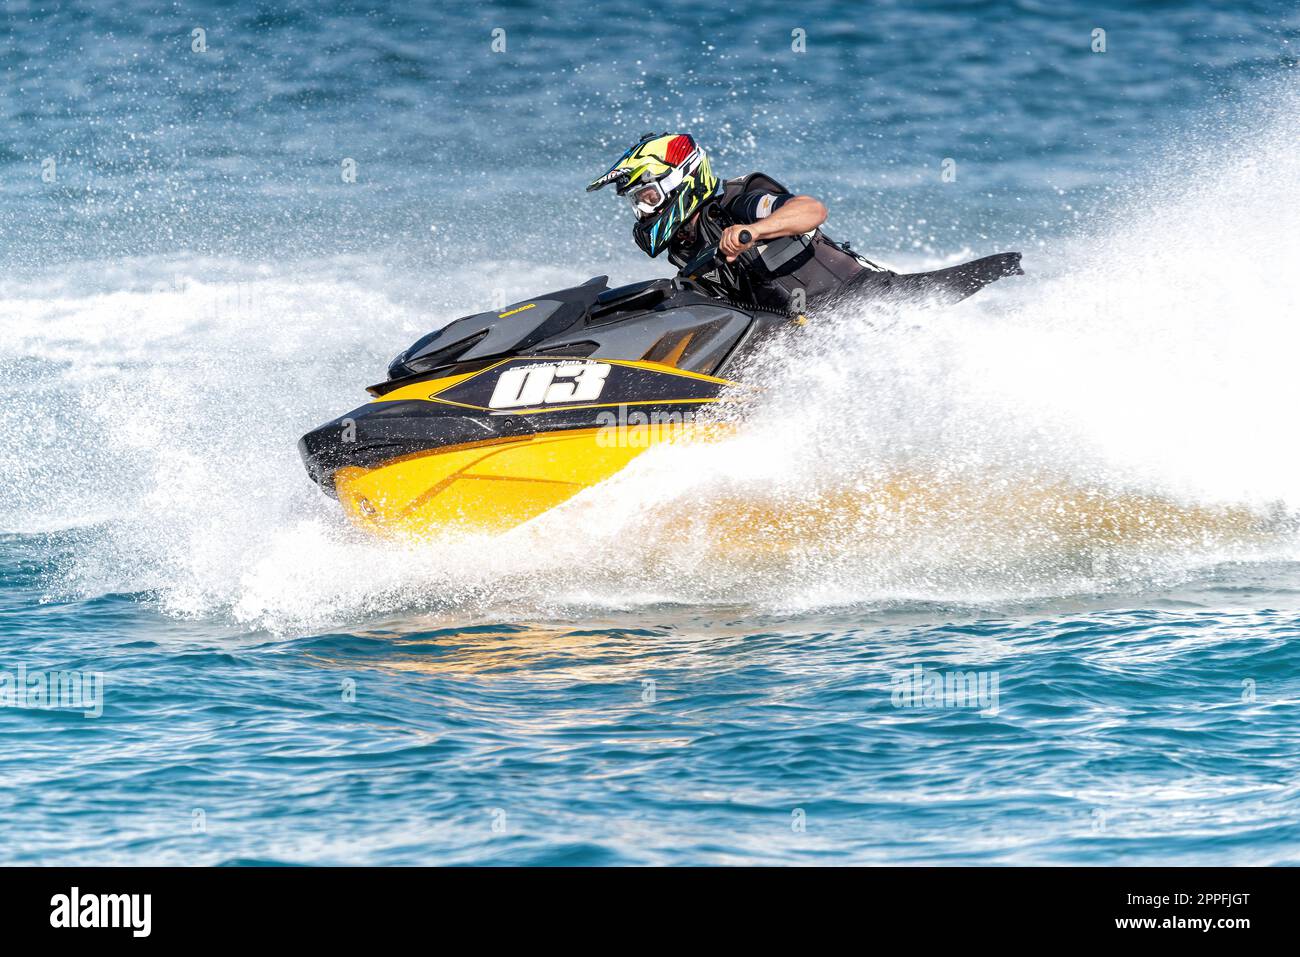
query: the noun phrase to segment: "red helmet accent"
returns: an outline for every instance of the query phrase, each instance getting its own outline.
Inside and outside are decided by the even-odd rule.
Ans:
[[[690,155],[694,148],[694,144],[690,136],[682,134],[670,141],[666,149],[665,160],[670,165],[677,166]]]

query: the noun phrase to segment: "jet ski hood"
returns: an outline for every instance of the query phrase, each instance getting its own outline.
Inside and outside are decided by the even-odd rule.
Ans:
[[[552,292],[508,306],[501,311],[484,312],[457,319],[442,328],[423,337],[392,360],[388,368],[389,380],[427,372],[454,362],[469,362],[525,352],[535,344],[561,334],[580,323],[607,287],[607,276],[597,276],[580,286]]]

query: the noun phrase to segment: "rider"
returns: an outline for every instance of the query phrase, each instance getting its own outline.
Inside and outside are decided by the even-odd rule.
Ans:
[[[798,313],[809,303],[826,302],[851,289],[867,288],[873,293],[936,294],[951,300],[963,298],[999,276],[1020,274],[1018,253],[1002,254],[937,272],[902,275],[883,269],[850,249],[847,243],[836,243],[820,228],[827,218],[826,206],[811,196],[794,194],[762,172],[722,182],[712,174],[708,156],[689,134],[647,133],[604,173],[586,187],[589,192],[614,182],[618,194],[629,197],[638,218],[632,233],[638,246],[652,258],[667,250],[671,262],[681,268],[715,243],[726,264],[714,264],[695,280],[714,294],[738,304]]]

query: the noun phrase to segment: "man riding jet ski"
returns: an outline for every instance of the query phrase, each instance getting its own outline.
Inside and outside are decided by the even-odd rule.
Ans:
[[[750,380],[747,358],[800,325],[803,311],[848,296],[961,299],[1001,276],[1019,274],[1019,253],[1008,253],[929,273],[902,275],[880,269],[821,231],[826,209],[812,197],[794,196],[762,173],[721,184],[711,174],[707,158],[688,135],[646,136],[590,187],[614,183],[636,206],[635,239],[651,257],[665,251],[681,266],[678,275],[609,288],[606,275],[458,319],[421,337],[390,362],[387,379],[367,388],[373,400],[305,434],[298,445],[309,476],[328,494],[337,497],[350,521],[372,532],[421,536],[449,529],[498,533],[530,521],[616,474],[651,445],[728,434],[708,409],[740,396],[737,385],[762,386]]]
[[[708,262],[708,271],[692,277],[709,292],[736,305],[794,313],[853,297],[899,299],[926,298],[955,303],[1002,276],[1021,275],[1020,253],[1004,253],[928,273],[899,274],[872,263],[842,243],[835,242],[821,228],[827,217],[826,207],[812,196],[796,195],[765,174],[757,172],[721,183],[713,174],[706,153],[689,134],[648,133],[586,188],[590,192],[614,183],[617,193],[630,199],[637,217],[632,233],[638,246],[652,258],[667,250],[670,262],[682,268],[715,245],[723,262]]]

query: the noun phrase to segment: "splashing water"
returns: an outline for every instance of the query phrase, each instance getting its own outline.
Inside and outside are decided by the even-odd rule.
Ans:
[[[758,358],[750,375],[762,390],[735,436],[718,444],[654,449],[613,480],[513,534],[404,544],[362,539],[304,477],[293,446],[298,433],[345,409],[393,351],[451,315],[427,316],[407,281],[343,259],[306,268],[144,261],[115,292],[86,291],[79,273],[4,291],[3,307],[15,332],[4,369],[26,392],[5,407],[4,490],[13,530],[87,523],[56,586],[84,593],[151,592],[172,615],[225,615],[252,625],[290,627],[411,607],[518,615],[559,608],[626,607],[661,601],[740,603],[773,610],[910,599],[974,601],[1031,598],[1168,580],[1228,557],[1292,557],[1295,540],[1284,517],[1300,504],[1300,453],[1285,440],[1300,389],[1291,367],[1298,342],[1293,238],[1300,230],[1294,98],[1232,150],[1200,150],[1179,158],[1080,237],[1027,256],[1030,278],[1007,280],[957,308],[826,316],[797,341]],[[506,262],[446,279],[485,299],[507,271],[518,288],[550,288],[585,276]],[[184,273],[226,270],[223,280],[196,282]]]
[[[596,17],[578,5],[303,5],[275,13],[199,0],[180,10],[129,3],[6,7],[6,188],[0,195],[0,667],[104,672],[100,718],[0,707],[0,822],[5,863],[960,863],[1289,864],[1299,860],[1300,565],[1292,517],[1300,508],[1293,433],[1298,167],[1294,5],[1238,0],[1137,10],[1120,5],[1000,4],[806,4],[807,53],[792,52],[789,23],[671,0],[657,18]],[[694,131],[727,177],[759,169],[828,203],[831,235],[905,271],[1021,248],[1028,271],[952,308],[830,315],[754,361],[755,399],[725,413],[726,438],[650,450],[622,474],[509,535],[398,543],[366,539],[306,477],[294,445],[301,434],[362,402],[393,354],[453,317],[609,273],[615,286],[669,270],[631,247],[625,204],[581,193],[584,184],[647,128]],[[892,682],[917,670],[1000,679],[997,711],[897,705]],[[1089,49],[1094,21],[1111,39],[1104,56]],[[194,25],[208,28],[208,52],[190,52]],[[508,31],[508,52],[488,47],[495,26]]]

